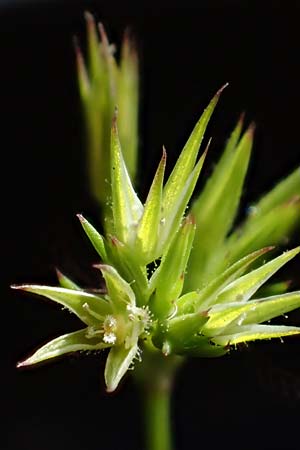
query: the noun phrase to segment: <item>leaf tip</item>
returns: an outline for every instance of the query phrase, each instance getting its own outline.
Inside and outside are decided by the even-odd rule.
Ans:
[[[29,286],[27,285],[19,285],[14,284],[10,285],[11,290],[12,289],[19,290],[29,290]]]
[[[229,84],[227,81],[217,92],[215,95],[216,97],[220,97],[220,96],[225,89],[229,86]]]

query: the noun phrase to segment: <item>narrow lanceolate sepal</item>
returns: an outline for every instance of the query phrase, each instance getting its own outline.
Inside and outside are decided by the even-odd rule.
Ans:
[[[164,252],[175,235],[179,227],[188,204],[194,190],[202,168],[205,159],[209,144],[208,144],[207,148],[190,174],[186,181],[182,180],[181,189],[173,199],[169,198],[167,202],[171,202],[168,206],[166,205],[165,190],[163,194],[162,211],[162,216],[160,221],[159,234],[160,237],[158,243],[157,252],[160,257]]]
[[[57,269],[56,270],[57,277],[58,279],[59,285],[63,288],[80,291],[81,289],[79,286],[68,277],[61,272]]]
[[[11,286],[15,289],[18,289],[36,294],[50,299],[55,302],[60,304],[68,309],[78,317],[84,324],[91,326],[97,325],[106,315],[110,314],[112,310],[111,306],[107,301],[100,297],[86,292],[56,287],[33,285],[21,285],[17,286]]]
[[[155,175],[146,200],[142,217],[138,226],[136,240],[136,247],[141,256],[141,260],[146,264],[154,260],[158,255],[156,249],[160,238],[159,234],[159,230],[161,218],[163,185],[164,175],[166,163],[166,152],[163,148],[163,154]]]
[[[215,300],[215,303],[223,303],[235,301],[242,302],[246,302],[268,279],[284,265],[299,253],[300,247],[294,249],[284,253],[271,261],[232,282],[222,290]]]
[[[107,254],[105,246],[104,239],[98,231],[80,214],[77,215],[77,216],[87,236],[103,262],[107,262]]]
[[[116,122],[114,118],[111,135],[111,172],[112,194],[112,201],[113,221],[115,234],[122,242],[126,243],[133,242],[135,235],[135,231],[143,212],[143,206],[133,188],[123,157],[120,144]]]
[[[164,205],[166,214],[173,208],[174,198],[180,195],[181,190],[191,173],[195,164],[200,146],[202,142],[207,125],[223,90],[228,85],[226,85],[218,91],[202,114],[187,142],[182,151],[172,172],[165,187],[164,196]]]
[[[97,338],[92,338],[88,337],[87,329],[83,329],[75,332],[63,335],[57,338],[52,340],[43,346],[38,350],[30,357],[22,362],[18,363],[17,367],[22,367],[31,365],[35,364],[57,357],[61,356],[65,354],[80,351],[84,351],[99,350],[103,348],[107,347],[107,345]]]
[[[202,333],[210,337],[222,334],[226,334],[229,327],[244,325],[252,325],[268,321],[273,318],[289,312],[299,307],[300,305],[300,291],[277,296],[269,297],[264,299],[252,300],[246,303],[242,304],[238,302],[232,303],[214,305],[208,312],[209,319],[202,329]]]
[[[170,314],[176,310],[176,301],[182,292],[186,268],[187,263],[190,253],[195,233],[195,223],[192,216],[188,216],[183,223],[165,255],[162,258],[160,265],[151,278],[150,283],[150,288],[153,293],[150,303],[150,307],[157,317],[162,318]]]
[[[238,261],[213,280],[202,289],[185,295],[178,299],[177,304],[179,314],[184,314],[198,310],[205,311],[212,304],[213,304],[219,293],[235,280],[242,276],[250,267],[252,263],[269,251],[273,249],[273,247],[266,247],[250,254]]]
[[[244,326],[238,326],[231,328],[227,330],[228,334],[218,336],[211,338],[212,342],[218,345],[225,346],[234,345],[251,341],[258,340],[262,340],[276,338],[281,338],[286,336],[299,335],[300,333],[300,328],[296,327],[282,326],[260,325],[246,325]]]
[[[106,363],[104,376],[108,392],[113,392],[117,387],[119,383],[131,365],[137,353],[138,349],[137,342],[136,344],[128,348],[125,347],[125,345],[116,346],[111,349],[108,356]]]

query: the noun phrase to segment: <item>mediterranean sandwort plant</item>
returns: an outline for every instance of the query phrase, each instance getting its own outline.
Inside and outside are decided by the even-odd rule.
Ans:
[[[86,156],[91,195],[98,201],[103,227],[101,234],[83,215],[77,214],[83,229],[99,258],[95,268],[106,284],[103,293],[87,291],[58,271],[59,287],[25,284],[14,288],[49,298],[73,312],[83,323],[82,329],[55,338],[19,364],[19,368],[35,364],[72,352],[105,350],[99,357],[106,358],[104,377],[108,393],[115,390],[129,369],[139,384],[144,400],[147,450],[170,450],[173,446],[169,418],[170,396],[177,369],[187,357],[211,358],[220,357],[235,350],[240,343],[300,334],[300,327],[277,325],[269,320],[300,307],[300,291],[288,292],[288,282],[273,283],[268,279],[300,252],[300,246],[282,252],[282,246],[300,224],[300,171],[299,167],[255,203],[242,223],[234,227],[252,147],[254,128],[252,123],[244,132],[244,118],[240,118],[225,146],[221,157],[201,192],[191,201],[209,146],[198,156],[207,126],[225,86],[215,94],[192,131],[167,180],[164,175],[168,155],[164,149],[145,202],[141,202],[133,183],[137,176],[138,112],[138,60],[134,45],[128,34],[124,37],[119,65],[114,56],[114,48],[107,39],[103,26],[99,24],[100,40],[94,18],[86,12],[88,44],[87,65],[77,44],[76,49],[79,87],[86,128]]]

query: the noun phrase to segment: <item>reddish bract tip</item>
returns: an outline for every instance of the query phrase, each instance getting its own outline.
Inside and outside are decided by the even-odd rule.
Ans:
[[[196,220],[193,214],[191,213],[189,214],[188,214],[184,220],[183,226],[184,225],[196,225]]]
[[[63,274],[62,273],[59,269],[55,268],[55,270],[58,280],[61,280],[63,278]]]
[[[95,24],[95,20],[93,16],[89,11],[85,11],[84,13],[84,17],[86,22],[87,28],[89,32],[94,32],[96,27]]]
[[[249,136],[249,137],[253,138],[255,132],[256,126],[257,125],[253,122],[252,121],[248,128],[247,133]]]
[[[86,221],[82,214],[79,213],[75,215],[77,216],[77,217],[81,223],[87,222]]]
[[[222,93],[226,87],[227,88],[229,85],[228,81],[227,83],[226,83],[219,89],[215,95],[215,96],[219,97]]]
[[[104,27],[101,21],[100,23],[99,21],[98,26],[99,31],[101,39],[101,40],[105,48],[108,49],[109,47],[109,41]]]
[[[204,158],[205,159],[210,146],[212,141],[212,137],[210,137],[210,138],[202,155],[201,154],[201,158]]]
[[[118,247],[124,246],[123,245],[121,242],[121,240],[120,242],[116,236],[114,236],[110,235],[109,238],[113,246]]]
[[[26,285],[14,285],[14,284],[10,286],[11,289],[22,290],[27,290],[28,288],[28,286]]]
[[[16,365],[16,368],[19,368],[27,366],[26,361],[20,361],[22,362],[18,362]]]
[[[241,128],[243,126],[245,117],[245,112],[243,111],[240,115],[238,122],[238,124]]]
[[[163,144],[162,151],[162,160],[165,161],[166,161],[167,157],[167,154],[165,146]]]
[[[296,195],[293,196],[288,200],[284,203],[284,206],[288,206],[298,204],[300,201],[300,196],[296,194]]]

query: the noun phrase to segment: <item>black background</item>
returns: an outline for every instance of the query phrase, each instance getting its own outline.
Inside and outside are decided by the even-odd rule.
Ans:
[[[28,282],[55,284],[54,268],[58,267],[85,286],[94,285],[99,281],[90,266],[97,259],[89,247],[75,216],[78,211],[97,222],[95,205],[88,195],[84,170],[82,126],[76,82],[72,35],[77,34],[84,48],[84,29],[83,10],[88,9],[103,21],[112,40],[119,44],[125,26],[130,25],[136,36],[141,56],[142,100],[140,132],[141,168],[139,190],[144,196],[164,143],[168,151],[170,167],[197,118],[215,91],[227,81],[231,84],[224,93],[208,131],[214,140],[202,179],[208,175],[225,139],[241,112],[245,109],[248,122],[254,120],[257,124],[254,154],[244,195],[244,209],[262,193],[299,164],[300,9],[296,2],[264,1],[139,2],[67,1],[13,2],[0,2],[0,123],[2,218],[1,299],[1,416],[0,449],[8,450],[142,449],[142,424],[137,391],[129,376],[115,395],[106,395],[103,380],[104,358],[97,356],[74,356],[28,371],[16,371],[15,364],[40,344],[58,335],[78,328],[78,320],[52,304],[8,289],[9,284]],[[256,344],[218,360],[195,360],[188,362],[179,375],[174,397],[174,424],[178,449],[229,447],[233,449],[299,449],[300,391],[300,339],[285,339],[285,346],[277,342]],[[286,273],[296,278],[295,287],[299,289],[299,258]],[[299,314],[293,313],[287,321],[300,325]]]

